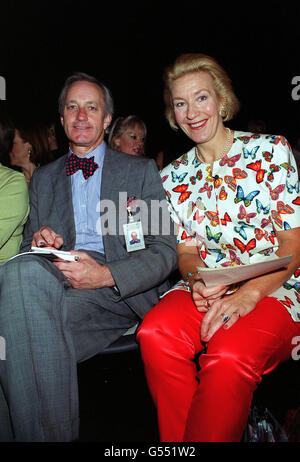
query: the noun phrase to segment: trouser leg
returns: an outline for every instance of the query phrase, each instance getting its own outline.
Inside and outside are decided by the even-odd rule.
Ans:
[[[85,291],[77,291],[71,288],[59,270],[47,260],[35,257],[21,257],[0,267],[0,335],[4,337],[6,342],[6,356],[5,365],[0,366],[0,382],[8,407],[14,441],[71,441],[77,438],[79,425],[77,377],[77,361],[100,351],[104,345],[110,343],[111,336],[101,336],[101,320],[107,318],[106,313],[99,308],[99,317],[94,314],[97,309],[97,298],[90,297],[86,302]],[[137,321],[111,313],[112,320],[106,324],[112,326],[116,318],[116,337]],[[90,340],[81,348],[81,342],[74,339],[74,335],[84,338],[84,328]],[[0,439],[7,438],[7,432],[0,421]],[[5,424],[7,429],[7,416],[4,406],[0,406],[3,410],[0,415],[6,420]],[[80,308],[84,327],[80,330]],[[78,292],[78,297],[73,297],[66,294]],[[98,327],[99,346],[96,331]],[[92,332],[89,337],[89,327]]]
[[[169,294],[154,308],[147,314],[138,334],[149,387],[158,410],[159,427],[162,441],[239,441],[243,433],[252,399],[253,393],[263,374],[273,369],[281,362],[289,358],[292,347],[291,339],[300,333],[300,324],[293,321],[283,306],[273,298],[264,298],[250,314],[240,319],[229,330],[219,329],[207,344],[207,352],[200,356],[200,371],[198,375],[199,382],[195,382],[195,367],[190,358],[201,349],[200,336],[200,327],[203,315],[197,311],[189,294],[177,291]]]
[[[5,370],[0,378],[9,406],[10,417],[13,429],[13,433],[15,441],[71,441],[78,433],[77,376],[75,354],[71,339],[64,329],[67,316],[63,308],[64,292],[62,278],[53,265],[52,272],[49,271],[49,263],[42,260],[24,260],[20,263],[17,259],[0,268],[0,331],[6,342],[6,351]],[[64,396],[64,400],[57,400],[57,394]]]
[[[255,309],[245,317],[239,319],[229,330],[221,329],[208,342],[206,354],[200,357],[199,385],[192,399],[184,439],[186,441],[197,441],[220,442],[224,441],[237,442],[241,440],[246,424],[253,396],[253,392],[261,381],[262,375],[271,371],[280,363],[290,358],[292,347],[292,338],[300,333],[300,323],[295,323],[281,303],[271,297],[266,297],[258,303]]]
[[[159,429],[161,441],[182,441],[190,404],[197,387],[196,372],[196,365],[193,359],[196,353],[201,349],[199,325],[203,315],[196,310],[189,293],[181,291],[175,291],[168,294],[153,308],[147,313],[138,332],[137,338],[140,343],[141,352],[145,367],[145,372],[150,392],[157,408]]]

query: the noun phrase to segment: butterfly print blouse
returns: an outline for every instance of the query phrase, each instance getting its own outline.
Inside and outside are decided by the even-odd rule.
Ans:
[[[170,212],[177,229],[177,243],[187,242],[197,246],[200,257],[208,267],[226,267],[259,262],[272,256],[279,246],[275,231],[281,231],[300,226],[300,203],[298,175],[295,160],[287,140],[283,136],[264,135],[235,131],[233,144],[229,153],[220,160],[215,161],[212,167],[196,159],[194,148],[167,166],[161,173],[163,184],[170,206]],[[270,295],[277,298],[287,309],[295,321],[300,321],[300,268],[284,285]],[[189,290],[181,280],[173,289]]]

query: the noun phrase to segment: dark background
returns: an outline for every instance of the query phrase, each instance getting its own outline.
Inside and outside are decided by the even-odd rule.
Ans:
[[[229,124],[232,128],[245,129],[249,120],[255,118],[266,121],[267,133],[286,135],[292,145],[300,132],[300,102],[292,99],[292,78],[300,74],[300,7],[293,2],[285,1],[261,2],[199,2],[191,1],[171,2],[165,1],[111,2],[84,0],[77,2],[70,0],[21,1],[11,0],[7,4],[2,3],[0,9],[0,75],[6,79],[7,88],[5,105],[19,118],[57,119],[57,100],[60,89],[66,77],[75,70],[95,75],[111,89],[115,102],[115,116],[136,113],[144,119],[148,128],[147,154],[153,156],[162,148],[173,158],[177,158],[189,143],[183,135],[172,131],[165,120],[162,93],[162,76],[164,68],[180,54],[186,52],[201,52],[215,57],[227,70],[232,80],[235,91],[241,103],[240,114]]]

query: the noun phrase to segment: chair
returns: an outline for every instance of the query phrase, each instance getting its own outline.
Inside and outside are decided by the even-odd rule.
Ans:
[[[121,337],[110,345],[100,354],[78,365],[78,378],[81,427],[79,441],[159,441],[157,425],[156,410],[151,397],[144,374],[144,370],[139,348],[136,338],[137,325],[132,327]]]
[[[138,325],[137,323],[136,325],[126,331],[125,334],[108,346],[105,349],[100,355],[101,357],[102,355],[119,354],[126,353],[132,351],[138,350],[139,346],[136,340],[136,332]]]

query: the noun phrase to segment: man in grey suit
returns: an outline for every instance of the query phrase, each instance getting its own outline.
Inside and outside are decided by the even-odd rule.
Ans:
[[[157,212],[157,204],[166,206],[164,193],[156,166],[152,160],[112,151],[104,143],[104,133],[112,118],[112,100],[108,89],[94,78],[83,74],[75,74],[67,79],[59,100],[61,121],[70,144],[69,153],[50,164],[35,170],[30,187],[30,215],[24,231],[22,252],[30,250],[31,246],[44,246],[69,251],[77,256],[77,261],[50,261],[37,255],[22,255],[0,266],[0,334],[6,341],[6,359],[0,362],[0,441],[72,441],[77,439],[79,426],[77,378],[76,364],[100,352],[142,319],[146,312],[154,306],[168,287],[168,277],[177,266],[176,245],[169,217],[162,206]],[[127,251],[124,226],[142,222],[145,246],[134,251]]]

